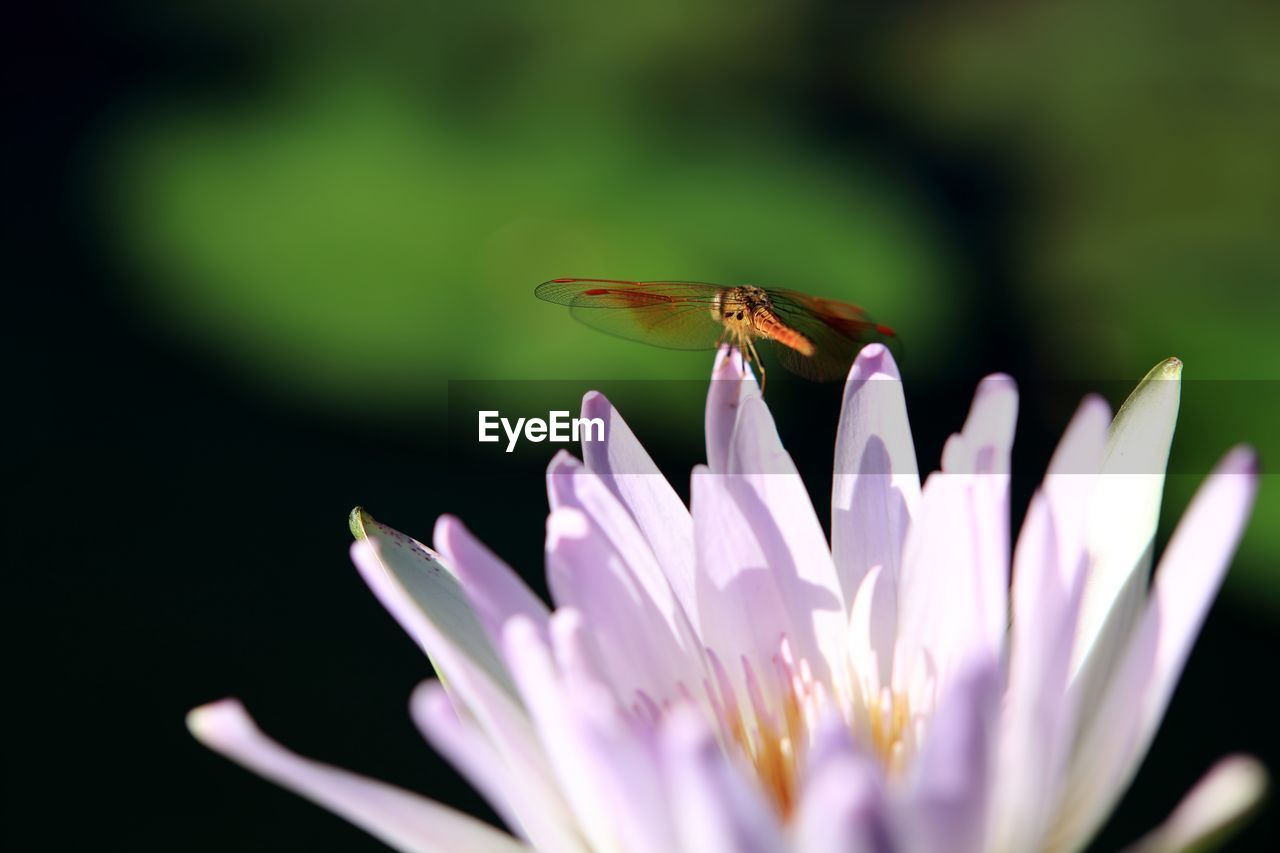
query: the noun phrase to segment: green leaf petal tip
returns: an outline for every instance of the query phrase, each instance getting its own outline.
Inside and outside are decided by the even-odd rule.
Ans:
[[[374,522],[373,517],[366,512],[361,506],[357,506],[351,510],[349,517],[349,528],[354,538],[358,541],[362,541],[368,538],[365,528],[366,525]]]

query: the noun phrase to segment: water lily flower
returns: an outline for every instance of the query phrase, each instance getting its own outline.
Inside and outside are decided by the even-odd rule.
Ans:
[[[1230,451],[1204,482],[1174,533],[1151,580],[1152,546],[1179,401],[1181,363],[1171,358],[1150,371],[1114,418],[1101,398],[1087,397],[1071,420],[1014,542],[1010,530],[1010,456],[1017,410],[1015,383],[999,374],[981,381],[965,424],[945,445],[940,468],[921,484],[899,374],[888,350],[873,344],[862,350],[847,379],[835,453],[830,544],[748,368],[726,350],[717,357],[706,412],[707,464],[695,469],[687,508],[604,396],[587,394],[582,415],[606,420],[606,441],[584,444],[582,461],[562,452],[549,464],[545,555],[552,608],[453,517],[439,519],[431,549],[355,510],[353,561],[377,597],[427,653],[439,677],[415,690],[410,711],[425,736],[492,805],[512,834],[405,791],[297,756],[265,737],[234,699],[194,709],[188,726],[208,746],[313,800],[402,850],[691,851],[1075,851],[1087,843],[1127,788],[1152,740],[1251,510],[1257,479],[1254,453],[1243,446]],[[1221,763],[1139,849],[1177,850],[1225,827],[1258,799],[1265,776],[1255,760],[1236,756]]]

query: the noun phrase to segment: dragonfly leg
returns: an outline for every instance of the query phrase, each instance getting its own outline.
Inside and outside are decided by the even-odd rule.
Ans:
[[[739,333],[734,333],[733,339],[730,343],[731,349],[737,349],[743,370],[745,370],[750,363],[751,357],[747,342],[745,337]]]
[[[760,377],[759,383],[762,396],[765,388],[766,371],[752,340],[744,337],[743,341],[750,352],[752,361],[754,361],[759,371]]]

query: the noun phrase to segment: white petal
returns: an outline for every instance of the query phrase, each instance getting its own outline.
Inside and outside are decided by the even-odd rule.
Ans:
[[[1226,571],[1250,513],[1257,488],[1256,458],[1250,448],[1240,447],[1230,452],[1202,485],[1174,533],[1155,576],[1148,605],[1109,682],[1101,704],[1075,755],[1059,834],[1084,840],[1093,832],[1132,778],[1154,737],[1191,648]]]
[[[700,715],[686,707],[678,707],[666,718],[662,734],[670,809],[676,822],[681,850],[690,853],[772,853],[784,849],[782,835],[773,809],[760,792],[729,759]]]
[[[441,679],[458,704],[472,716],[504,762],[505,770],[528,789],[552,818],[568,825],[567,807],[561,802],[549,767],[504,664],[499,661],[476,617],[468,610],[457,583],[423,546],[375,522],[365,515],[363,529],[369,537],[352,545],[352,558],[366,583],[411,637],[415,638],[426,650]]]
[[[877,765],[854,749],[846,726],[839,720],[836,725],[821,731],[809,753],[805,781],[798,813],[794,821],[796,848],[806,853],[887,853],[900,848],[893,826],[889,804]]]
[[[888,349],[877,343],[863,348],[853,365],[845,387],[836,443],[832,501],[832,552],[847,601],[851,602],[864,574],[874,566],[882,566],[896,581],[906,535],[920,498],[920,480],[899,372]]]
[[[1059,550],[1057,562],[1060,588],[1069,588],[1077,584],[1077,576],[1086,569],[1088,517],[1094,494],[1099,484],[1111,417],[1109,407],[1101,397],[1090,395],[1082,401],[1058,445],[1048,467],[1043,487],[1054,521],[1055,534]]]
[[[531,842],[537,850],[585,851],[573,821],[566,819],[562,809],[549,808],[543,791],[528,788],[526,779],[508,772],[504,761],[473,722],[459,716],[441,684],[436,681],[425,681],[415,690],[411,700],[411,713],[419,729],[435,749],[447,759],[482,795],[512,829]]]
[[[582,418],[601,418],[605,423],[605,442],[583,441],[583,461],[619,499],[625,505],[643,534],[677,598],[690,618],[695,618],[693,525],[689,511],[638,441],[623,419],[604,396],[590,391],[582,401]]]
[[[772,418],[758,388],[736,350],[723,350],[718,354],[707,405],[707,434],[709,471],[733,476],[732,490],[741,506],[732,514],[749,517],[749,522],[761,522],[752,536],[778,560],[781,572],[794,574],[799,583],[810,589],[804,593],[809,602],[799,601],[794,595],[784,605],[805,612],[802,621],[813,626],[805,631],[815,642],[796,649],[818,670],[842,660],[846,618],[843,597],[830,552],[807,492],[788,454],[784,451]],[[703,598],[708,560],[719,562],[704,546],[719,536],[719,531],[700,530],[695,506],[695,546],[699,562],[697,597],[700,628],[708,611],[719,607],[714,600]],[[838,612],[826,610],[827,592],[838,602]],[[797,591],[797,583],[783,581],[788,593]],[[727,654],[707,636],[703,641]],[[775,649],[779,636],[766,639]],[[773,564],[756,562],[753,566],[767,568]]]
[[[1267,772],[1261,763],[1248,756],[1236,755],[1220,760],[1184,798],[1166,821],[1130,848],[1130,853],[1170,853],[1218,846],[1260,801],[1267,787]]]
[[[794,573],[796,582],[781,585],[790,593],[796,593],[788,603],[811,624],[815,643],[812,647],[797,642],[796,649],[824,679],[828,668],[843,674],[848,610],[827,542],[803,482],[791,458],[783,448],[772,417],[762,397],[750,394],[742,400],[729,454],[727,481],[741,512],[754,529],[754,535],[772,561],[766,564],[775,571]],[[709,603],[700,601],[704,611]],[[695,539],[702,533],[695,529]]]
[[[944,693],[958,672],[976,662],[1001,659],[1008,622],[1009,532],[1009,460],[1017,409],[1017,392],[1008,376],[990,376],[981,382],[963,431],[949,439],[943,457],[943,471],[930,476],[924,486],[921,503],[907,536],[901,581],[898,588],[900,642],[906,661],[918,660],[923,650],[937,665],[939,694]]]
[[[896,584],[893,575],[878,566],[874,566],[863,578],[851,608],[848,640],[849,644],[849,665],[865,684],[867,695],[879,695],[881,687],[892,687],[892,671],[897,635],[897,605]]]
[[[1053,455],[1043,485],[1032,500],[1015,550],[1009,676],[1001,737],[995,830],[997,848],[1011,850],[1038,849],[1058,793],[1061,773],[1073,743],[1076,718],[1075,694],[1068,691],[1071,652],[1078,618],[1086,556],[1084,523],[1104,452],[1110,413],[1102,398],[1088,397],[1082,402]]]
[[[674,823],[667,807],[659,744],[651,720],[628,714],[617,706],[600,686],[601,682],[579,665],[584,656],[586,626],[579,613],[563,609],[552,618],[551,635],[555,660],[562,674],[562,689],[573,710],[568,722],[577,721],[584,751],[592,756],[596,772],[589,778],[598,786],[611,806],[614,822],[619,829],[627,849],[632,851],[669,850],[675,847]]]
[[[459,579],[473,608],[495,648],[500,641],[502,625],[514,615],[523,615],[544,626],[549,615],[547,607],[528,587],[520,577],[469,532],[459,520],[451,516],[441,516],[436,523],[433,539],[436,548],[444,558],[444,563]]]
[[[912,823],[908,828],[917,842],[917,849],[969,853],[986,849],[987,817],[994,772],[993,734],[999,711],[1000,680],[995,664],[989,664],[960,674],[953,689],[943,700],[931,723],[912,771],[910,789]]]
[[[471,664],[483,671],[490,680],[515,697],[514,686],[457,578],[438,558],[437,554],[410,537],[376,521],[367,513],[358,508],[351,515],[352,529],[360,539],[352,547],[353,560],[381,602],[409,634],[421,644],[446,684],[453,676],[440,655],[453,648]]]
[[[639,564],[652,559],[647,550],[629,549],[610,538],[595,517],[569,505],[554,509],[547,521],[546,558],[549,585],[557,605],[579,611],[586,625],[595,664],[608,677],[618,700],[626,705],[636,701],[639,691],[658,702],[678,697],[678,683],[694,689],[702,683],[701,650],[674,604],[668,587],[667,601],[657,604],[638,576],[646,572],[656,572],[656,566],[644,567]]]
[[[566,681],[560,677],[550,650],[535,626],[519,617],[508,624],[504,633],[504,650],[556,770],[559,783],[568,797],[593,851],[671,849],[671,836],[663,799],[656,745],[644,742],[645,732],[629,725],[603,685],[593,685],[580,680]],[[552,636],[563,642],[579,642],[578,638],[556,628],[564,616],[559,612],[552,617]]]
[[[1058,564],[1061,549],[1050,499],[1043,490],[1033,498],[1018,543],[1015,558],[1013,618],[1010,648],[1009,682],[1006,694],[1001,736],[995,810],[996,848],[1007,850],[1039,850],[1049,815],[1056,802],[1060,775],[1073,741],[1076,710],[1068,689],[1070,657],[1082,587],[1072,571],[1061,571]],[[1083,553],[1077,543],[1076,561],[1079,566]]]
[[[402,789],[298,756],[262,734],[238,701],[225,700],[192,710],[187,719],[188,728],[205,745],[258,774],[334,812],[398,850],[425,853],[451,853],[458,850],[491,851],[495,852],[528,850],[516,840],[475,819]]]
[[[1145,742],[1153,738],[1192,647],[1228,567],[1251,513],[1258,485],[1257,459],[1251,448],[1239,447],[1228,454],[1201,488],[1171,538],[1157,570],[1146,620],[1156,623],[1159,638],[1154,674],[1140,720]]]
[[[1167,464],[1179,407],[1182,362],[1170,357],[1148,373],[1118,411],[1110,431],[1100,481],[1094,494],[1087,523],[1090,558],[1078,635],[1073,656],[1073,671],[1077,679],[1090,682],[1082,690],[1082,703],[1093,706],[1096,693],[1109,674],[1117,656],[1140,613],[1152,559],[1151,551],[1159,515]]]
[[[548,468],[547,477],[548,496],[552,509],[571,508],[579,510],[588,516],[620,563],[637,591],[647,599],[643,606],[656,611],[667,624],[666,630],[689,655],[699,655],[701,646],[691,620],[635,520],[601,478],[567,453],[561,452],[554,457]]]
[[[754,380],[750,367],[743,363],[740,352],[735,348],[721,347],[716,356],[706,405],[705,431],[708,466],[712,472],[722,473],[728,470],[729,451],[734,430],[737,424],[739,407],[746,397],[760,397],[760,391]]]
[[[738,689],[743,687],[737,662],[743,656],[757,672],[773,672],[772,660],[785,636],[798,658],[808,659],[816,678],[831,685],[832,663],[843,660],[845,633],[844,607],[832,587],[812,581],[813,563],[803,563],[791,546],[794,529],[787,529],[794,514],[766,504],[745,477],[714,474],[699,466],[692,476],[692,501],[699,566],[697,589],[704,643],[730,664],[729,673]]]

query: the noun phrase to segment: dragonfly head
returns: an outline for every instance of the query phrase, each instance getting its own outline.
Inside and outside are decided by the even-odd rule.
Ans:
[[[753,295],[750,291],[758,291],[758,288],[744,287],[722,289],[713,300],[712,311],[716,320],[740,338],[752,329],[752,314],[758,300]]]

